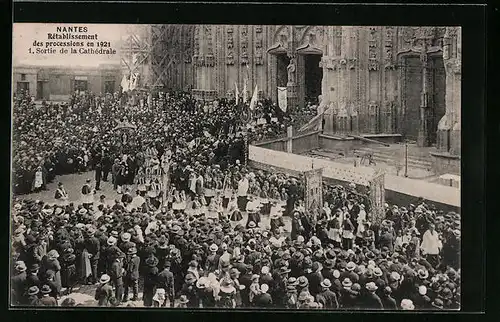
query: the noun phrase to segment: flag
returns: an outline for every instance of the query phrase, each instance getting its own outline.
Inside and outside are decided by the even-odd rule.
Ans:
[[[277,88],[278,92],[278,105],[283,112],[286,112],[287,108],[287,88],[285,87],[279,87]]]
[[[135,74],[134,77],[133,85],[133,89],[136,89],[138,86],[139,78],[139,74]]]
[[[123,77],[120,85],[121,85],[123,93],[124,92],[125,92],[129,90],[129,86],[128,85],[129,83],[127,78],[126,75],[123,75]]]
[[[246,73],[244,82],[243,95],[243,103],[246,104],[248,100],[247,93],[247,86],[250,72],[250,68],[248,64],[246,64]]]
[[[136,88],[137,82],[137,75],[135,74],[131,74],[130,79],[130,83],[129,90],[134,90]]]
[[[258,87],[257,85],[256,85],[253,93],[249,108],[252,112],[254,110],[257,104]]]
[[[239,99],[239,90],[236,82],[234,83],[235,87],[235,93],[236,101],[236,105],[238,105]]]
[[[248,98],[247,97],[247,81],[248,81],[246,77],[244,81],[243,94],[243,104],[246,104]]]

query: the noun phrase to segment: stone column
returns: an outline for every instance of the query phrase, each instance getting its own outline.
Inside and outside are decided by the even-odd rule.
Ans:
[[[430,111],[428,95],[430,91],[429,87],[429,83],[428,76],[429,78],[428,68],[429,70],[428,56],[426,43],[424,43],[424,47],[421,54],[422,70],[422,87],[420,107],[420,125],[418,133],[417,144],[422,147],[426,147],[430,146],[429,127]]]
[[[212,100],[216,98],[217,94],[215,89],[214,78],[215,72],[214,37],[215,33],[214,30],[215,26],[211,25],[201,25],[196,27],[195,43],[195,54],[193,58],[193,62],[196,67],[196,87],[193,91],[194,96],[199,99]]]
[[[459,27],[447,27],[444,39],[443,50],[443,57],[446,74],[446,84],[445,103],[446,109],[445,114],[439,122],[437,135],[438,139],[437,146],[439,151],[444,153],[448,152],[454,155],[460,155],[461,137],[461,133],[460,129],[461,123],[461,119],[460,115],[461,109],[461,36]]]
[[[287,153],[293,153],[293,139],[292,141],[293,133],[293,127],[291,126],[290,125],[287,129],[287,138],[286,145]]]
[[[288,77],[287,84],[287,109],[295,110],[298,103],[297,86],[296,79],[297,59],[297,55],[294,53],[289,53],[290,62],[287,68]]]

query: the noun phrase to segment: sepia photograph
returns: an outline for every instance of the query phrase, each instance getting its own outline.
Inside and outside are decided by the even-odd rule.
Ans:
[[[10,266],[10,307],[26,309],[64,307],[230,309],[453,311],[461,309],[461,143],[462,31],[460,26],[393,26],[158,24],[13,23],[12,56]]]

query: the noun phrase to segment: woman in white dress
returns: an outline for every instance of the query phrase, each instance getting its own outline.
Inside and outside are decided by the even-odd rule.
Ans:
[[[38,192],[42,189],[43,185],[43,171],[41,166],[38,166],[36,170],[34,179],[33,190],[34,192]]]

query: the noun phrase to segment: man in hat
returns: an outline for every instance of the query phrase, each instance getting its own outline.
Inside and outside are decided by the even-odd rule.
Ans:
[[[32,286],[28,288],[27,294],[28,296],[27,301],[27,305],[35,307],[37,306],[41,306],[41,304],[39,296],[39,287],[37,286]]]
[[[270,287],[266,284],[261,284],[260,289],[261,293],[255,297],[254,302],[255,306],[258,307],[270,307],[273,305],[273,301],[271,296],[268,292]]]
[[[328,279],[324,279],[320,284],[321,288],[322,288],[321,292],[316,295],[316,301],[321,304],[324,309],[338,309],[339,305],[336,294],[329,289],[332,287],[331,281]]]
[[[122,302],[127,302],[129,294],[129,287],[131,287],[133,294],[132,301],[138,301],[138,286],[139,274],[140,258],[137,254],[137,250],[134,246],[127,251],[128,258],[125,263],[126,270],[125,277],[125,281],[124,294]]]
[[[119,300],[123,298],[123,292],[124,286],[123,277],[125,270],[123,266],[123,258],[125,257],[118,253],[115,253],[111,255],[113,261],[111,265],[110,271],[110,275],[111,281],[115,288],[115,298]]]
[[[166,293],[166,300],[168,299],[170,303],[170,307],[174,307],[175,290],[174,289],[175,282],[173,273],[170,270],[171,265],[170,261],[165,261],[163,270],[158,274],[158,280],[157,278],[158,287],[164,289]]]
[[[85,184],[82,186],[81,193],[81,199],[83,207],[88,210],[93,203],[94,202],[94,198],[92,189],[90,185],[91,181],[91,179],[87,179]]]
[[[122,241],[119,246],[120,250],[124,253],[128,253],[129,249],[133,248],[131,247],[136,247],[136,244],[132,242],[131,241],[131,234],[128,232],[124,232],[121,236],[121,241]]]
[[[69,198],[68,194],[65,189],[61,181],[58,183],[58,187],[56,190],[54,198],[55,198],[57,204],[61,206],[66,206],[69,202]]]
[[[218,248],[217,244],[212,244],[209,248],[210,253],[207,257],[205,263],[205,269],[208,273],[213,272],[218,269],[219,263],[220,255],[217,254]]]
[[[322,265],[318,262],[317,261],[312,263],[312,272],[306,276],[309,282],[309,287],[311,295],[315,297],[317,295],[321,292],[322,289],[321,284],[322,280],[323,282],[323,276],[321,275]]]
[[[187,273],[185,279],[181,289],[180,292],[181,295],[185,295],[189,301],[188,307],[198,307],[199,302],[199,298],[197,294],[196,282],[197,280],[195,276],[191,273]]]
[[[378,288],[374,282],[370,282],[365,285],[367,292],[362,300],[362,308],[365,309],[381,310],[384,308],[382,302],[380,298],[376,293],[376,292]]]
[[[424,255],[427,261],[431,264],[433,268],[437,268],[439,264],[439,256],[442,246],[442,244],[438,233],[435,229],[434,224],[430,224],[428,230],[424,234],[422,238],[422,242],[420,247],[423,255]]]
[[[44,306],[58,306],[57,299],[49,295],[52,293],[52,290],[50,286],[46,284],[42,286],[41,293],[42,293],[42,297],[40,300],[41,305]]]
[[[443,248],[442,252],[443,256],[443,262],[442,264],[446,267],[458,268],[460,261],[460,236],[461,234],[459,229],[455,229],[448,233],[447,237],[443,244]]]
[[[155,293],[155,289],[157,285],[157,280],[158,270],[157,265],[159,261],[155,256],[151,254],[145,261],[146,267],[144,271],[144,282],[143,295],[144,307],[151,307],[153,304],[153,298]]]
[[[26,278],[26,287],[29,288],[33,286],[35,286],[39,289],[42,285],[39,277],[39,273],[40,265],[37,263],[33,263],[35,264],[32,264],[29,270],[29,273]]]
[[[94,227],[90,227],[87,231],[87,235],[84,241],[85,248],[86,248],[89,255],[92,273],[92,278],[94,283],[97,283],[98,273],[97,269],[100,257],[100,243],[99,239],[95,237],[96,231]]]
[[[392,290],[390,286],[386,286],[383,290],[382,294],[380,297],[383,307],[386,310],[397,310],[398,306],[396,300],[391,296]]]
[[[113,291],[112,287],[109,283],[111,279],[109,275],[105,274],[103,274],[100,279],[99,281],[99,285],[96,290],[95,294],[95,298],[98,302],[98,306],[105,306],[105,307],[109,306],[109,301],[112,296],[113,298]]]
[[[19,261],[15,263],[15,275],[11,279],[11,299],[13,305],[22,305],[25,301],[24,296],[24,292],[26,288],[26,280],[27,278],[26,273],[27,267],[23,261]]]

